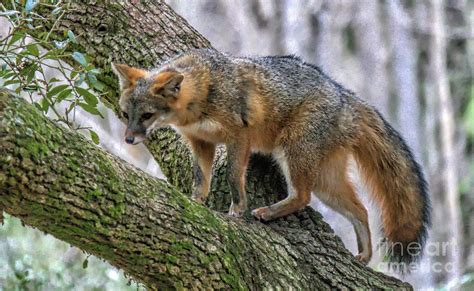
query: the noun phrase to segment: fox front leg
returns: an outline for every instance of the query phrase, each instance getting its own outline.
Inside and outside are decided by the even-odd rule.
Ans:
[[[193,165],[194,179],[194,190],[192,196],[194,200],[200,203],[204,203],[209,193],[211,180],[212,176],[212,164],[215,153],[215,145],[201,140],[192,138],[187,138],[190,142],[192,148],[194,159]]]
[[[250,146],[248,140],[244,138],[240,139],[236,139],[236,143],[227,144],[227,177],[232,197],[232,202],[229,211],[230,216],[240,217],[247,208],[247,199],[245,189],[245,180],[247,167],[250,155]]]

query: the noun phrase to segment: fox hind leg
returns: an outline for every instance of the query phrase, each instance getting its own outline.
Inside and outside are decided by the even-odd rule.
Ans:
[[[321,171],[313,193],[326,205],[342,215],[350,221],[354,228],[356,235],[359,254],[355,257],[360,261],[366,265],[370,260],[372,255],[372,249],[367,210],[361,202],[356,192],[352,183],[347,175],[347,169],[348,155],[343,151],[335,151],[321,166]]]
[[[314,170],[301,165],[302,160],[298,160],[302,157],[300,154],[298,159],[288,159],[283,151],[274,151],[274,157],[278,162],[286,178],[288,191],[288,197],[270,206],[258,208],[253,210],[252,213],[256,218],[266,221],[278,218],[295,212],[305,207],[309,204],[311,198],[312,178],[312,174]]]
[[[348,219],[353,226],[356,234],[358,248],[359,254],[355,257],[366,265],[370,261],[372,254],[372,250],[369,225],[368,224],[368,218],[367,211],[358,198],[352,187],[347,184],[339,186],[338,192],[324,193],[316,192],[319,199],[325,204]]]

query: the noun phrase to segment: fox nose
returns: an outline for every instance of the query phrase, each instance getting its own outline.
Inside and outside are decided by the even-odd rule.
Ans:
[[[133,144],[134,142],[134,138],[135,140],[134,136],[128,136],[126,137],[125,138],[125,142],[129,144]]]

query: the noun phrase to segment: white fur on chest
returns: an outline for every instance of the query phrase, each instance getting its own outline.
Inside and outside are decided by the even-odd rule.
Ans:
[[[219,132],[223,129],[223,126],[218,122],[212,120],[206,119],[189,125],[183,126],[173,126],[174,129],[181,133],[194,135],[199,134],[204,134],[213,135]]]

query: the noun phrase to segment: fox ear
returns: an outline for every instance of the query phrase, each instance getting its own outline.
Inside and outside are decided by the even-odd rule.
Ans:
[[[152,93],[155,95],[161,95],[167,98],[170,97],[175,98],[181,88],[181,84],[185,76],[178,72],[172,71],[168,71],[159,74],[155,79],[154,84],[152,88]]]
[[[146,73],[147,72],[141,69],[135,68],[134,68],[124,64],[119,64],[111,63],[111,66],[115,74],[116,74],[119,79],[120,90],[122,91],[135,85],[136,81],[141,78],[145,77]]]

